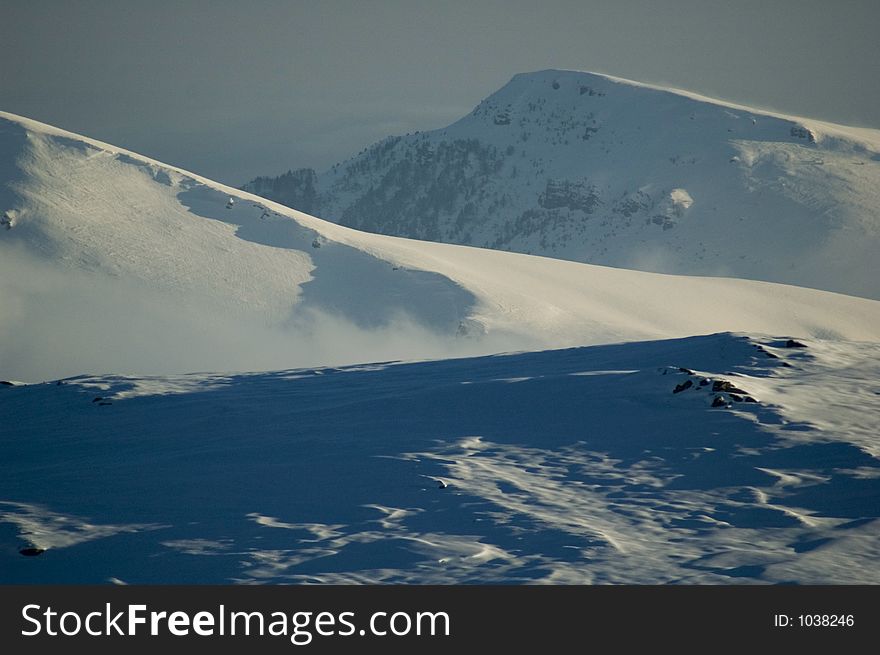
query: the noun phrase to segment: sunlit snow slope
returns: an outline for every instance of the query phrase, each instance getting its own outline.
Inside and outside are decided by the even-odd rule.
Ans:
[[[259,370],[404,358],[428,358],[680,336],[731,330],[810,337],[880,341],[880,303],[802,288],[730,279],[665,276],[515,254],[369,234],[329,223],[120,149],[6,113],[0,116],[0,378],[35,381],[88,372],[165,373],[199,370]]]
[[[0,583],[290,583],[880,583],[880,472],[877,418],[880,414],[880,348],[879,344],[757,337],[729,334],[446,361],[284,371],[264,374],[155,377],[86,376],[53,383],[0,387]]]

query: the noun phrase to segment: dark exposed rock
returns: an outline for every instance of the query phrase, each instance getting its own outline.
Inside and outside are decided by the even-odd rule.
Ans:
[[[589,86],[585,85],[581,85],[579,88],[579,95],[587,94],[590,96],[597,96],[602,97],[606,94],[604,92],[598,91]]]
[[[758,401],[754,398],[751,396],[745,396],[744,399],[745,402],[750,403],[757,403]]]
[[[37,556],[43,554],[46,550],[41,548],[35,547],[27,547],[19,550],[19,553],[24,556],[31,557]]]
[[[812,131],[802,126],[798,125],[790,128],[790,135],[797,138],[806,139],[811,143],[815,143],[815,136]]]
[[[676,394],[689,388],[693,386],[692,380],[687,380],[679,384],[673,389],[673,393]]]
[[[807,345],[793,339],[786,340],[785,348],[806,348]]]
[[[722,396],[716,395],[713,401],[711,406],[714,408],[719,407],[726,407],[727,403]]]
[[[793,366],[787,362],[782,362],[782,366],[791,368]]]
[[[613,213],[621,215],[628,218],[629,217],[648,210],[652,208],[654,204],[653,199],[647,194],[641,191],[637,191],[636,193],[615,202],[611,209]],[[647,222],[650,223],[650,218]]]
[[[730,396],[731,399],[736,402],[743,402],[743,397],[739,395],[731,393]]]
[[[582,211],[587,214],[591,214],[601,202],[596,187],[585,181],[573,181],[572,180],[547,180],[545,190],[540,196],[538,201],[540,206],[546,209],[553,209],[564,208]]]
[[[716,380],[712,386],[712,391],[715,392],[723,391],[742,394],[747,393],[743,390],[738,388],[728,381],[724,380]]]
[[[309,168],[303,168],[295,171],[291,170],[278,177],[258,177],[242,187],[242,189],[270,199],[310,214],[316,214],[320,210],[317,189],[317,177],[315,171]]]
[[[660,214],[656,214],[649,219],[645,220],[660,226],[665,230],[672,229],[676,224],[674,219],[668,216]]]
[[[93,398],[92,403],[94,403],[99,402],[103,400],[103,397],[99,396]]]
[[[386,234],[409,234],[412,238],[460,243],[468,241],[470,231],[481,225],[489,209],[483,196],[487,188],[504,167],[505,155],[495,147],[473,139],[458,139],[440,142],[401,143],[399,136],[373,145],[365,155],[346,163],[334,187],[334,193],[349,194],[355,199],[345,207],[325,216],[348,227]]]
[[[14,386],[14,384],[12,382],[4,380],[0,380],[0,386]]]
[[[687,368],[681,367],[679,367],[679,371],[683,373],[685,373],[689,375],[694,375],[695,373],[691,370]]]
[[[710,384],[710,380],[706,378],[700,379],[699,386],[702,386],[700,387],[706,386]]]

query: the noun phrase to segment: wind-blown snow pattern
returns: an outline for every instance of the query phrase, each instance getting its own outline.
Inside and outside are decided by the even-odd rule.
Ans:
[[[880,412],[880,349],[876,343],[806,341],[789,348],[787,339],[728,334],[458,360],[283,371],[263,374],[156,377],[83,376],[52,383],[0,388],[0,582],[405,583],[878,583],[880,487],[876,418]],[[26,548],[45,551],[38,557],[22,557],[15,551]]]
[[[880,131],[843,126],[726,103],[679,90],[646,85],[604,75],[571,71],[550,70],[518,75],[456,123],[437,130],[386,138],[318,176],[306,169],[274,178],[257,178],[246,189],[348,226],[380,233],[514,251],[627,268],[690,275],[716,275],[768,280],[880,299],[880,208]]]
[[[880,340],[880,302],[800,288],[740,280],[660,275],[515,254],[364,233],[324,221],[129,152],[5,113],[0,118],[0,210],[10,221],[0,232],[0,377],[31,381],[101,371],[154,374],[206,370],[250,371],[395,359],[438,358],[733,331],[866,340]]]

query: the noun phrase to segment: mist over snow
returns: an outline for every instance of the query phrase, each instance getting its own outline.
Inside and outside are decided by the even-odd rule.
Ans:
[[[337,365],[362,361],[459,357],[485,352],[519,350],[540,344],[539,339],[495,336],[472,340],[438,332],[402,313],[390,315],[380,325],[360,326],[342,316],[311,309],[298,313],[295,320],[270,322],[258,315],[234,315],[209,298],[195,297],[179,298],[133,280],[111,278],[83,271],[61,271],[42,266],[21,253],[0,246],[0,308],[0,359],[3,379],[27,381],[54,379],[84,373],[125,372],[147,374],[213,370],[224,371],[269,370],[299,366]]]

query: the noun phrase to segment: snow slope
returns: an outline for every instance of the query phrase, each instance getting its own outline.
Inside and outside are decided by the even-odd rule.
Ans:
[[[319,175],[305,168],[276,178],[257,178],[246,189],[339,223],[373,232],[530,253],[599,264],[676,274],[733,276],[807,286],[878,299],[880,287],[880,130],[848,127],[731,104],[676,89],[658,87],[593,73],[549,70],[519,75],[479,104],[472,113],[446,128],[385,139]]]
[[[0,378],[28,380],[50,379],[87,372],[172,373],[199,370],[262,370],[404,358],[434,358],[734,331],[868,341],[880,341],[880,302],[800,288],[744,280],[659,275],[501,252],[369,234],[330,223],[126,151],[9,114],[0,116],[0,315]]]
[[[786,347],[787,339],[725,333],[699,337],[445,361],[296,370],[240,375],[205,374],[163,377],[81,376],[56,383],[0,386],[0,583],[330,583],[880,583],[878,525],[880,506],[880,449],[876,429],[880,406],[880,344],[805,339],[801,347]],[[40,556],[21,557],[23,548],[42,549]]]

